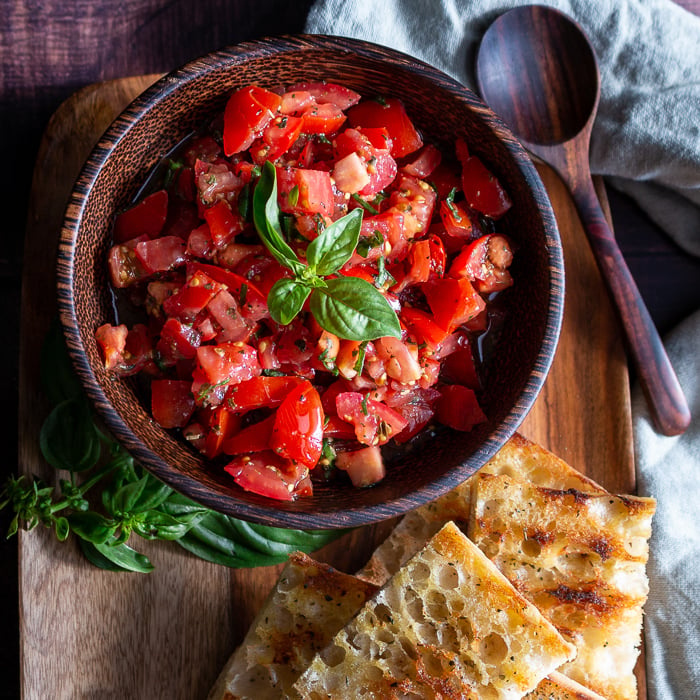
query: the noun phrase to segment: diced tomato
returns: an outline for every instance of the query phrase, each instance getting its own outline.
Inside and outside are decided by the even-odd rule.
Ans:
[[[302,113],[304,109],[315,103],[315,100],[309,91],[301,90],[292,88],[282,95],[280,109],[280,113],[288,115],[298,115]]]
[[[441,327],[432,319],[430,315],[420,309],[406,306],[401,309],[400,317],[407,327],[410,333],[415,339],[417,343],[424,344],[431,350],[435,350],[448,336],[449,332]]]
[[[153,417],[158,424],[165,428],[173,428],[184,427],[189,421],[195,409],[194,397],[191,392],[191,382],[184,380],[156,379],[151,382],[151,409]]]
[[[441,371],[442,378],[449,383],[461,384],[474,390],[481,389],[481,382],[476,367],[472,351],[470,347],[462,347],[451,353],[443,360]]]
[[[256,350],[251,346],[238,342],[228,342],[215,345],[203,345],[197,348],[196,354],[197,366],[203,373],[207,384],[214,387],[227,387],[258,375],[261,373],[262,369],[258,363]]]
[[[459,246],[472,239],[473,228],[470,216],[463,206],[459,203],[446,199],[440,203],[439,213],[447,235],[461,240]]]
[[[335,415],[327,415],[326,417],[324,429],[324,437],[337,439],[341,440],[352,441],[356,439],[354,427],[349,423],[341,419]]]
[[[223,138],[225,155],[229,156],[243,151],[250,147],[255,139],[273,118],[273,114],[279,109],[282,100],[280,96],[256,86],[248,86],[235,91],[228,99],[225,110]]]
[[[348,121],[352,127],[383,127],[387,129],[392,141],[392,155],[397,158],[405,156],[416,151],[423,146],[422,138],[408,116],[403,104],[398,98],[385,98],[364,100],[347,110]]]
[[[308,478],[308,467],[300,463],[295,464],[289,460],[283,458],[270,449],[256,454],[237,456],[223,469],[233,476],[235,482],[242,488],[260,495],[278,500],[293,501],[298,495],[311,495],[311,487]]]
[[[432,220],[436,199],[436,193],[428,183],[408,175],[399,175],[395,190],[391,194],[390,203],[398,209],[404,216],[404,230],[406,238],[410,239],[421,236],[427,232]]]
[[[290,167],[277,167],[277,183],[280,208],[283,212],[311,214],[319,213],[330,216],[333,212],[334,196],[330,173],[324,171],[303,169]]]
[[[395,438],[396,442],[400,444],[409,440],[425,428],[433,419],[435,415],[435,403],[441,395],[440,391],[434,388],[412,388],[407,390],[387,396],[386,403],[407,421],[407,425]]]
[[[124,288],[148,278],[150,273],[135,252],[135,241],[139,241],[142,239],[138,238],[133,241],[112,246],[108,256],[108,266],[110,278],[113,286],[120,289]]]
[[[441,395],[436,404],[436,414],[439,421],[443,424],[461,431],[469,431],[476,425],[487,421],[487,418],[480,407],[474,391],[467,387],[457,384],[444,386],[440,389]]]
[[[381,445],[402,431],[409,424],[401,415],[383,403],[374,400],[358,392],[345,392],[337,395],[336,400],[337,416],[354,426],[357,440],[366,445]]]
[[[201,270],[194,270],[189,276],[187,282],[175,293],[163,300],[162,305],[163,311],[169,316],[175,317],[185,322],[192,322],[195,318],[224,287]]]
[[[397,175],[396,162],[390,153],[392,143],[387,130],[383,128],[351,129],[345,130],[334,139],[334,149],[337,159],[334,171],[334,178],[339,188],[344,192],[357,193],[366,197],[372,196],[389,186]],[[346,189],[337,182],[336,171],[341,177],[341,181],[349,180],[345,171],[350,171],[356,175],[352,178],[354,189]]]
[[[250,244],[231,242],[222,249],[217,252],[216,262],[222,266],[234,270],[240,262],[250,255],[262,255],[265,251],[264,245]]]
[[[175,317],[169,317],[161,329],[156,348],[161,361],[167,365],[174,365],[180,359],[193,359],[196,354],[196,350],[201,343],[201,334],[190,324],[183,323]]]
[[[227,394],[226,402],[230,410],[237,413],[244,413],[254,409],[279,406],[294,388],[303,383],[301,378],[293,376],[257,376],[234,385]]]
[[[217,291],[223,286],[235,297],[240,314],[245,318],[256,321],[269,316],[269,311],[267,307],[266,295],[257,288],[250,280],[234,271],[206,263],[197,262],[189,266],[188,273],[193,274],[202,273],[219,284]]]
[[[403,166],[403,170],[408,174],[423,179],[428,178],[435,170],[440,165],[442,158],[440,151],[432,144],[428,144],[422,148],[413,161]]]
[[[240,432],[241,421],[240,417],[231,413],[226,406],[218,406],[208,411],[207,431],[202,451],[208,459],[213,459],[224,451],[224,445],[235,435]]]
[[[174,268],[184,263],[186,259],[186,244],[181,238],[173,236],[162,237],[137,243],[134,250],[140,262],[147,273],[163,272]]]
[[[208,224],[204,223],[191,231],[187,239],[186,253],[191,256],[202,258],[210,258],[214,255],[215,249],[212,239],[211,233]]]
[[[357,153],[353,152],[337,160],[333,169],[332,176],[338,189],[345,193],[354,194],[359,192],[370,183],[370,178],[365,165],[360,157]]]
[[[302,118],[289,115],[286,115],[276,118],[267,126],[263,133],[262,138],[267,148],[264,154],[264,159],[274,161],[278,159],[288,151],[300,136],[304,123]]]
[[[380,448],[376,446],[371,446],[356,451],[339,453],[334,461],[337,468],[347,473],[355,487],[364,488],[379,482],[385,477],[386,472]]]
[[[226,161],[216,162],[197,160],[194,167],[194,175],[199,203],[202,208],[208,207],[221,200],[225,200],[231,203],[235,201],[244,184],[243,180],[234,173],[230,164]]]
[[[342,110],[346,110],[350,107],[359,102],[361,98],[360,94],[345,86],[329,82],[321,81],[319,82],[301,82],[294,85],[288,89],[287,94],[294,94],[298,92],[307,93],[319,104],[332,103]]]
[[[412,241],[409,247],[407,256],[404,265],[404,275],[397,285],[392,287],[391,291],[396,294],[409,286],[426,282],[431,278],[432,267],[430,243],[428,239],[424,239],[417,241]]]
[[[430,263],[431,277],[443,277],[445,273],[446,269],[447,254],[442,240],[436,235],[430,234],[428,238],[430,254]]]
[[[485,302],[467,279],[442,278],[426,282],[422,287],[424,293],[437,324],[447,331],[451,331],[478,315],[485,307]]]
[[[387,375],[402,384],[409,384],[418,380],[423,373],[419,363],[417,346],[409,341],[403,341],[393,337],[378,338],[374,343],[378,356],[384,361]]]
[[[471,156],[462,162],[462,188],[470,207],[494,219],[498,219],[506,213],[512,205],[510,198],[498,180],[477,156]]]
[[[272,414],[266,418],[255,423],[250,424],[225,440],[222,446],[222,451],[230,455],[235,455],[248,453],[261,452],[270,449],[272,432],[276,416]]]
[[[291,390],[277,409],[270,443],[273,450],[285,458],[304,464],[311,468],[315,466],[321,455],[323,444],[324,415],[319,394],[309,382],[303,382]]]
[[[450,266],[449,275],[455,277],[463,277],[473,281],[477,290],[482,293],[492,293],[509,287],[514,283],[508,269],[514,257],[508,240],[503,236],[495,234],[491,234],[481,237],[462,250]]]
[[[152,343],[147,327],[143,324],[135,324],[131,330],[124,325],[114,326],[105,323],[96,330],[96,339],[105,361],[105,369],[121,376],[132,376],[142,371],[152,364]]]
[[[244,317],[238,303],[229,291],[221,290],[207,303],[207,310],[216,322],[221,331],[216,335],[217,342],[235,342],[248,340],[254,328],[254,322]]]
[[[204,210],[204,217],[209,227],[211,238],[216,248],[224,248],[238,234],[243,231],[245,223],[243,219],[239,214],[234,212],[228,202],[222,199]]]
[[[309,134],[320,134],[328,136],[333,134],[339,130],[346,120],[346,114],[337,106],[331,103],[318,104],[314,103],[305,108],[301,115],[303,122],[302,132]]]
[[[146,197],[134,206],[117,216],[114,227],[113,238],[115,243],[121,243],[143,235],[154,238],[159,235],[165,223],[168,209],[168,194],[166,190],[160,190]]]

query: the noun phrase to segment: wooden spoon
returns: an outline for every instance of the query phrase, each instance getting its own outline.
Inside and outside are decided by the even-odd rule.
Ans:
[[[558,10],[542,6],[533,5],[516,7],[497,18],[484,35],[477,57],[477,84],[482,96],[492,109],[499,114],[529,151],[553,167],[569,189],[583,223],[600,270],[619,312],[631,356],[657,428],[664,435],[678,435],[685,431],[691,419],[687,403],[658,333],[602,211],[591,176],[589,162],[590,136],[600,97],[600,74],[594,50],[579,25]]]

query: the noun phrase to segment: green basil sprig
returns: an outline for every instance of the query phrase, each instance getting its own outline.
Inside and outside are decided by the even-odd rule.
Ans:
[[[277,198],[276,168],[269,160],[264,165],[253,195],[253,220],[261,239],[275,259],[293,272],[294,277],[281,279],[273,285],[268,296],[268,308],[273,319],[283,325],[289,324],[301,311],[308,298],[311,312],[321,327],[341,338],[359,341],[371,340],[386,336],[401,337],[401,331],[398,317],[386,299],[373,285],[362,279],[353,277],[334,276],[353,254],[359,242],[363,213],[359,207],[327,226],[306,248],[306,263],[300,259],[284,238],[280,222],[280,211]]]
[[[40,448],[45,459],[54,469],[68,472],[70,479],[60,478],[56,487],[27,476],[9,477],[0,493],[0,509],[7,507],[14,511],[7,536],[14,535],[20,527],[30,530],[40,524],[52,529],[60,542],[75,537],[85,557],[97,567],[110,571],[151,572],[154,567],[148,558],[133,547],[133,535],[149,540],[173,541],[192,554],[213,563],[235,568],[273,565],[285,561],[289,553],[296,550],[311,553],[343,534],[342,530],[306,531],[253,525],[209,509],[174,491],[141,467],[125,449],[98,426],[87,400],[73,372],[60,331],[55,323],[42,348],[42,377],[46,394],[55,406],[41,427]]]

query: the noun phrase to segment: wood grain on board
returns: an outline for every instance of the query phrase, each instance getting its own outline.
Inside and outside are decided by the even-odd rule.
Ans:
[[[232,571],[194,558],[174,544],[138,542],[157,568],[150,574],[117,574],[98,570],[86,562],[73,544],[58,544],[51,534],[41,528],[21,534],[19,543],[21,676],[24,700],[70,699],[204,698],[236,643],[241,639],[276,578],[280,567]],[[550,170],[540,171],[550,194],[563,239],[567,275],[564,326],[554,365],[542,393],[520,430],[616,493],[634,492],[634,477],[627,365],[617,323],[569,197]],[[147,75],[91,85],[64,102],[48,125],[36,163],[25,246],[20,359],[19,452],[21,470],[51,480],[56,477],[44,464],[38,449],[38,431],[47,409],[39,384],[39,348],[55,312],[54,267],[57,238],[67,197],[89,150],[116,115],[156,77]],[[357,570],[390,529],[392,521],[358,530],[316,554],[347,573]],[[645,698],[644,679],[640,670],[640,698]]]

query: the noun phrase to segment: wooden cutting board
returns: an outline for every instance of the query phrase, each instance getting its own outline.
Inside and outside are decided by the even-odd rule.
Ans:
[[[138,542],[157,568],[150,575],[106,573],[87,564],[73,543],[58,544],[41,526],[30,533],[20,532],[19,544],[21,676],[24,700],[93,698],[127,700],[162,698],[188,700],[204,698],[222,666],[242,637],[277,576],[280,567],[233,571],[193,558],[175,544]],[[615,493],[635,492],[627,363],[617,322],[570,199],[551,170],[540,169],[554,207],[564,244],[567,288],[564,323],[555,362],[543,390],[520,432],[550,449]],[[54,482],[55,474],[43,463],[38,446],[39,427],[48,410],[39,385],[39,350],[55,311],[54,266],[57,240],[66,202],[73,182],[93,145],[122,108],[158,76],[142,76],[88,86],[63,103],[50,122],[37,156],[25,243],[20,351],[19,452],[20,470]],[[394,523],[386,522],[346,536],[316,555],[344,571],[357,571]],[[640,669],[640,698],[646,697],[644,679]]]

